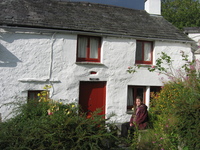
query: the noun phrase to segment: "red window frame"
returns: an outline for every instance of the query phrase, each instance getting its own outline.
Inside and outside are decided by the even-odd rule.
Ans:
[[[129,88],[132,88],[133,98],[133,105],[128,105],[127,103],[127,110],[131,110],[134,104],[135,107],[136,105],[136,101],[135,101],[137,96],[140,96],[143,98],[143,103],[146,103],[146,86],[129,86]],[[138,89],[143,89],[143,91],[142,95],[141,95],[138,93],[137,92]]]
[[[128,86],[128,89],[131,88],[131,91],[133,95],[133,101],[132,99],[133,105],[129,105],[128,102],[128,98],[127,101],[127,111],[130,111],[134,105],[135,107],[136,105],[136,101],[135,101],[137,96],[141,96],[143,99],[143,102],[145,105],[146,101],[146,92],[147,86]],[[155,92],[160,92],[161,88],[160,86],[150,86],[150,95],[152,92],[157,93]],[[143,94],[141,95],[141,93],[138,93],[138,89],[143,89]],[[127,94],[129,94],[128,92]]]
[[[142,43],[142,51],[141,49],[142,53],[142,60],[137,60],[137,52],[136,53],[136,64],[152,64],[153,56],[153,42],[151,41],[147,41],[137,40],[137,43],[140,42]],[[150,43],[151,45],[151,51],[150,58],[151,56],[150,61],[145,61],[144,58],[144,52],[145,54],[144,50],[145,52],[144,45],[146,43]],[[136,47],[136,51],[137,51],[137,47]],[[137,46],[137,44],[135,45]]]
[[[77,62],[100,62],[101,48],[101,37],[95,36],[78,35],[77,40]],[[97,54],[98,52],[98,57],[96,58],[90,58],[90,38],[94,38],[92,37],[97,38],[98,38],[98,50]],[[84,57],[79,57],[78,55],[79,45],[78,47],[79,39],[81,37],[83,37],[87,38],[87,44],[86,53],[86,57],[82,58]]]

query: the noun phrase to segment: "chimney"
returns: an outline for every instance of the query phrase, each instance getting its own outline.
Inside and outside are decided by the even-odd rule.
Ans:
[[[161,0],[146,0],[145,3],[145,8],[146,12],[150,13],[148,14],[157,15],[161,15]]]

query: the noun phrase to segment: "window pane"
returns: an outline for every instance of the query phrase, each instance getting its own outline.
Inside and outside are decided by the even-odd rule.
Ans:
[[[38,95],[38,93],[43,92],[41,90],[37,90],[35,91],[28,91],[28,100],[39,100],[40,98]]]
[[[99,38],[95,38],[93,37],[91,38],[90,39],[90,58],[98,58],[98,50]]]
[[[87,54],[87,47],[88,39],[85,37],[79,37],[78,42],[78,57],[81,58],[86,58]]]
[[[137,42],[136,49],[136,60],[142,60],[142,42]]]
[[[144,42],[144,61],[151,61],[151,43],[146,42],[145,44]]]
[[[127,106],[132,106],[133,108],[133,100],[134,102],[133,93],[133,88],[132,87],[128,87],[128,93]]]
[[[145,96],[146,87],[142,87],[128,86],[128,90],[127,93],[128,91],[127,100],[127,110],[130,110],[134,107],[136,107],[136,103],[135,100],[137,96],[141,96],[144,100]],[[145,100],[144,101],[145,103]]]
[[[135,96],[139,96],[143,98],[144,98],[144,88],[142,87],[143,88],[138,88],[136,89],[136,93],[137,95]]]

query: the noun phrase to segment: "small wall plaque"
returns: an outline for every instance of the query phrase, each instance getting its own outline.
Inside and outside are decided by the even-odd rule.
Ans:
[[[98,81],[100,79],[98,78],[89,78],[89,80],[94,81]]]

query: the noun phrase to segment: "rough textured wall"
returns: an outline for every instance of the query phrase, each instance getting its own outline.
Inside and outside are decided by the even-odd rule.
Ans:
[[[187,35],[197,43],[193,46],[193,48],[195,55],[195,59],[196,59],[200,60],[200,32],[198,33],[190,33]]]
[[[52,84],[51,95],[53,99],[57,100],[62,99],[66,102],[78,102],[79,92],[79,81],[91,81],[88,79],[92,77],[99,78],[99,81],[107,81],[106,94],[106,114],[109,114],[113,112],[118,115],[112,120],[119,122],[123,122],[129,120],[130,115],[126,114],[127,96],[127,89],[128,85],[155,86],[162,86],[162,82],[157,74],[158,73],[151,73],[144,67],[140,69],[134,74],[128,74],[126,71],[128,67],[134,65],[135,59],[136,40],[129,38],[103,37],[102,40],[102,47],[101,64],[92,64],[76,63],[76,50],[77,42],[76,44],[77,34],[65,34],[49,32],[41,33],[43,32],[33,32],[25,31],[21,32],[13,30],[6,30],[0,29],[0,78],[0,102],[1,104],[14,101],[20,99],[26,102],[27,94],[27,90],[42,90],[45,84]],[[164,50],[176,60],[178,66],[180,62],[180,51],[182,50],[190,54],[190,49],[186,44],[163,42],[155,42],[154,57],[154,61],[158,58],[157,54]],[[3,119],[8,114],[7,107],[3,107],[0,109]],[[98,74],[90,74],[90,71],[96,71]]]

